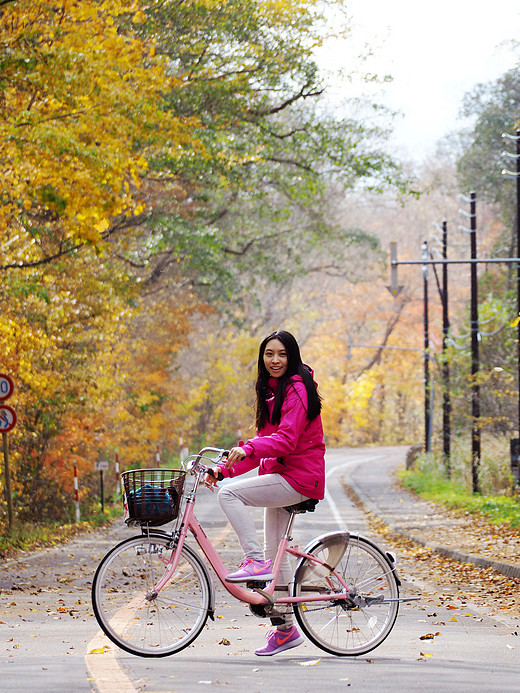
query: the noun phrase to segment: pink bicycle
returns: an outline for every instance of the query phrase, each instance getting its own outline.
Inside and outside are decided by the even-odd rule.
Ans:
[[[228,451],[205,446],[199,453],[186,461],[184,470],[132,470],[123,474],[125,507],[128,523],[141,525],[141,534],[122,541],[106,554],[97,568],[92,587],[92,599],[95,616],[104,633],[123,650],[144,657],[161,657],[180,652],[197,638],[209,617],[214,620],[215,592],[211,575],[203,559],[186,541],[190,533],[227,591],[250,608],[257,617],[266,618],[275,613],[277,608],[292,608],[303,633],[319,648],[334,655],[353,656],[365,654],[382,643],[394,626],[400,602],[409,600],[399,598],[399,583],[393,557],[364,537],[344,531],[331,532],[314,538],[303,550],[292,544],[291,532],[296,514],[311,509],[305,503],[289,508],[287,529],[280,542],[273,568],[274,580],[268,583],[253,582],[241,585],[226,582],[224,577],[230,573],[194,514],[197,492],[204,479],[207,469],[222,461]],[[296,558],[291,585],[276,585],[284,552]],[[175,525],[168,533],[157,526],[176,519]],[[190,476],[195,481],[189,490],[185,480]],[[274,597],[275,590],[284,592],[283,596]]]

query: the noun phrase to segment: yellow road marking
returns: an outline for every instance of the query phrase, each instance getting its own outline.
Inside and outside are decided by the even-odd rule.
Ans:
[[[124,671],[117,657],[118,648],[100,629],[87,645],[85,656],[85,662],[88,670],[99,693],[138,693],[131,680]],[[224,540],[231,530],[229,523],[213,542],[216,547]]]

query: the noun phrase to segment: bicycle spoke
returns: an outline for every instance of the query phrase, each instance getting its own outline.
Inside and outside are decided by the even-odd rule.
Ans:
[[[294,609],[298,622],[309,639],[324,650],[334,654],[347,656],[363,654],[378,646],[387,636],[393,627],[399,605],[394,601],[398,596],[398,588],[394,573],[389,567],[385,556],[371,543],[358,537],[345,538],[344,533],[328,537],[309,552],[328,565],[329,548],[338,558],[334,571],[324,578],[312,571],[313,561],[307,558],[301,563],[295,575],[294,596],[307,595],[313,587],[318,593],[324,594],[324,581],[330,585],[325,591],[330,591],[332,597],[343,591],[346,584],[350,593],[341,598],[336,597],[321,607],[312,602],[312,596],[306,603],[295,603]],[[348,542],[343,551],[338,543],[342,541]]]
[[[196,555],[184,547],[178,569],[172,579],[167,582],[158,594],[153,591],[164,574],[165,565],[171,553],[171,549],[166,538],[151,537],[146,539],[134,538],[122,543],[104,558],[96,573],[93,585],[93,601],[95,613],[104,632],[123,649],[142,656],[164,656],[179,651],[191,643],[198,635],[206,622],[210,599],[210,585],[206,570]]]

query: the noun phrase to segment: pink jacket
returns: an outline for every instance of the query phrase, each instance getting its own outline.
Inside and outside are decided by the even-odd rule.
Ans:
[[[319,415],[311,421],[307,421],[307,392],[301,376],[297,375],[291,378],[287,387],[279,424],[268,423],[258,432],[257,436],[249,440],[241,446],[247,454],[246,458],[237,462],[229,469],[221,468],[225,477],[235,477],[259,466],[259,475],[277,473],[284,477],[294,489],[309,498],[323,499],[325,488],[325,467],[324,458],[325,448],[321,418]],[[275,394],[278,384],[277,378],[269,378],[269,385]],[[272,414],[274,403],[274,393],[267,401],[270,415]]]

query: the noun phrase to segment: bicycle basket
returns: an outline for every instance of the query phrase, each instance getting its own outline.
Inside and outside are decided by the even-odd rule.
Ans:
[[[129,470],[121,474],[123,486],[123,503],[125,514],[125,522],[129,524],[157,526],[170,522],[178,516],[186,473],[182,470],[160,469],[144,469],[140,470]]]

